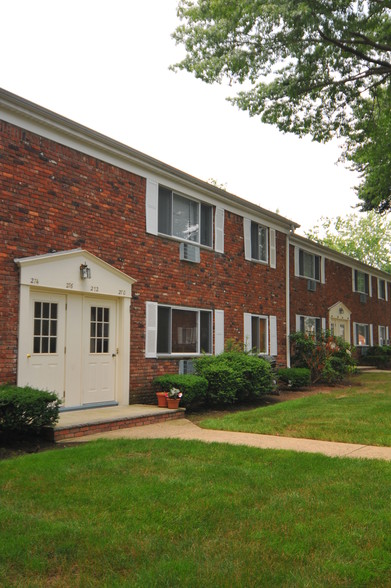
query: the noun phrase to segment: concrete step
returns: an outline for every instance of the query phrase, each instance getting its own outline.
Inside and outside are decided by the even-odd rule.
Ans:
[[[184,418],[185,414],[185,408],[172,409],[160,408],[155,406],[145,405],[132,405],[126,406],[105,407],[67,412],[60,413],[60,418],[58,423],[51,433],[52,440],[59,441],[69,438],[83,437],[88,435],[121,429],[153,424],[170,420]]]

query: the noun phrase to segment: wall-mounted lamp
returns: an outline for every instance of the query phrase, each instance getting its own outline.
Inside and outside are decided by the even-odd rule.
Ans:
[[[91,269],[86,265],[88,264],[81,264],[80,267],[80,275],[81,279],[90,279],[91,277]]]

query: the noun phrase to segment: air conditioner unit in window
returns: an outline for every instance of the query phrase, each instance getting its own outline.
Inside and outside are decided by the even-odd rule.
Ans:
[[[179,374],[194,374],[194,365],[192,360],[180,360],[179,363]]]
[[[361,293],[360,296],[360,302],[364,304],[367,302],[367,295],[363,293]]]
[[[309,291],[316,291],[316,281],[312,280],[308,280],[307,287]]]
[[[200,263],[200,250],[198,246],[187,243],[180,243],[180,260],[183,260],[195,263]]]

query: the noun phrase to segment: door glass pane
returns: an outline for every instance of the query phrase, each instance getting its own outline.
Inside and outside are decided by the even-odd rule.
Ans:
[[[49,302],[34,302],[34,308],[33,331],[33,354],[46,353],[56,354],[57,350],[57,331],[58,309],[58,304]]]
[[[110,309],[106,307],[91,307],[90,318],[90,353],[109,353],[109,329]]]

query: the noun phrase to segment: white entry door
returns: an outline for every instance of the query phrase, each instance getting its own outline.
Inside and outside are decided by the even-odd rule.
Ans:
[[[65,296],[42,293],[32,293],[30,300],[29,326],[28,335],[21,344],[24,350],[20,367],[21,378],[20,385],[28,385],[35,388],[55,392],[61,399],[64,394],[65,366],[65,356],[64,352],[65,342]]]
[[[84,298],[83,307],[83,325],[82,332],[83,342],[82,346],[83,352],[83,369],[82,404],[100,403],[114,401],[115,397],[116,364],[117,358],[117,341],[116,334],[117,310],[115,301]]]

